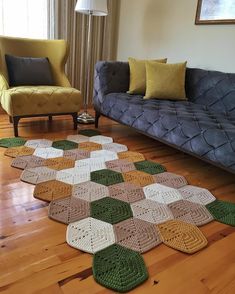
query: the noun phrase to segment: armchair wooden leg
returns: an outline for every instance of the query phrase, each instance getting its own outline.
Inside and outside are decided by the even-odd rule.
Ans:
[[[12,123],[13,123],[12,117],[10,115],[9,117],[9,122]]]
[[[20,118],[21,117],[15,116],[17,117],[12,117],[13,121],[14,133],[15,137],[18,137],[18,125]]]
[[[77,130],[78,126],[77,125],[77,120],[78,114],[76,113],[72,113],[73,120],[74,126],[74,130]]]
[[[97,110],[95,113],[95,128],[99,128],[98,127],[99,122],[100,114]]]
[[[51,122],[53,118],[52,115],[47,116],[49,117],[49,122]]]

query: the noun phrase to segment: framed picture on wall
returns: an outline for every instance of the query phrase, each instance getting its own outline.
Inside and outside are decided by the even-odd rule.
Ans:
[[[235,0],[198,0],[197,10],[196,15],[195,24],[235,24]]]

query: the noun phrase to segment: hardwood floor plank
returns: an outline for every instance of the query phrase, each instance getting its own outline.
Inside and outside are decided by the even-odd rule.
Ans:
[[[235,233],[227,237],[208,247],[204,250],[189,257],[181,261],[177,264],[173,266],[170,266],[166,269],[154,275],[144,284],[137,289],[134,290],[133,293],[157,293],[166,294],[174,292],[178,294],[185,293],[211,293],[212,290],[215,293],[223,293],[220,288],[229,283],[233,283],[235,272],[235,251],[233,245],[235,241]],[[231,263],[227,263],[228,259],[230,259]],[[222,269],[226,269],[225,273]]]
[[[54,293],[59,294],[64,294],[64,293],[60,287],[59,286],[57,282],[56,284],[54,284],[44,289],[34,292],[34,294],[50,294]]]

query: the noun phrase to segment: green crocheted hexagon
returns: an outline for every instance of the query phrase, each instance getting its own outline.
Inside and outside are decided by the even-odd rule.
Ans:
[[[90,137],[102,134],[97,130],[91,129],[84,129],[86,130],[81,130],[80,129],[79,134]]]
[[[91,208],[91,217],[104,221],[111,224],[115,224],[127,219],[131,218],[133,216],[131,208],[129,203],[124,202],[120,200],[115,199],[108,197],[91,202],[90,210]]]
[[[128,249],[116,244],[114,244],[94,254],[93,261],[93,267],[92,265],[94,279],[100,284],[115,291],[120,292],[125,292],[129,291],[133,289],[148,279],[148,274],[146,266],[142,257],[138,252]]]
[[[136,162],[134,163],[137,170],[145,172],[152,175],[165,172],[166,170],[166,168],[160,164],[151,161],[145,160],[144,161]]]
[[[100,170],[92,172],[91,173],[91,181],[107,186],[113,185],[118,183],[125,182],[121,173],[106,169],[102,169],[104,170]]]
[[[73,142],[68,140],[57,140],[59,141],[54,141],[52,145],[52,147],[57,148],[55,149],[70,150],[78,148],[78,143]]]
[[[219,200],[217,200],[213,202],[206,205],[206,207],[216,221],[233,226],[235,226],[235,204]]]
[[[8,148],[10,147],[14,147],[23,146],[26,142],[26,140],[22,138],[18,137],[13,137],[15,138],[6,138],[0,139],[0,147]]]

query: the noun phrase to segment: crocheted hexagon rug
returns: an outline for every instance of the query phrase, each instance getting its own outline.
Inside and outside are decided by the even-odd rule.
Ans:
[[[165,167],[158,163],[146,159],[144,155],[138,152],[129,151],[126,145],[113,142],[111,137],[103,136],[96,130],[81,130],[78,135],[71,135],[64,139],[55,141],[45,139],[27,140],[20,138],[8,138],[0,139],[0,147],[7,148],[4,155],[13,157],[12,167],[23,170],[21,180],[35,185],[34,198],[49,202],[48,216],[55,221],[67,224],[66,240],[69,245],[75,248],[94,255],[92,268],[95,281],[106,287],[118,292],[127,292],[144,282],[148,277],[147,269],[141,254],[162,244],[191,255],[207,246],[207,240],[198,227],[205,225],[214,220],[228,225],[235,226],[235,204],[218,200],[206,189],[189,185],[187,181],[183,176],[168,172]]]

